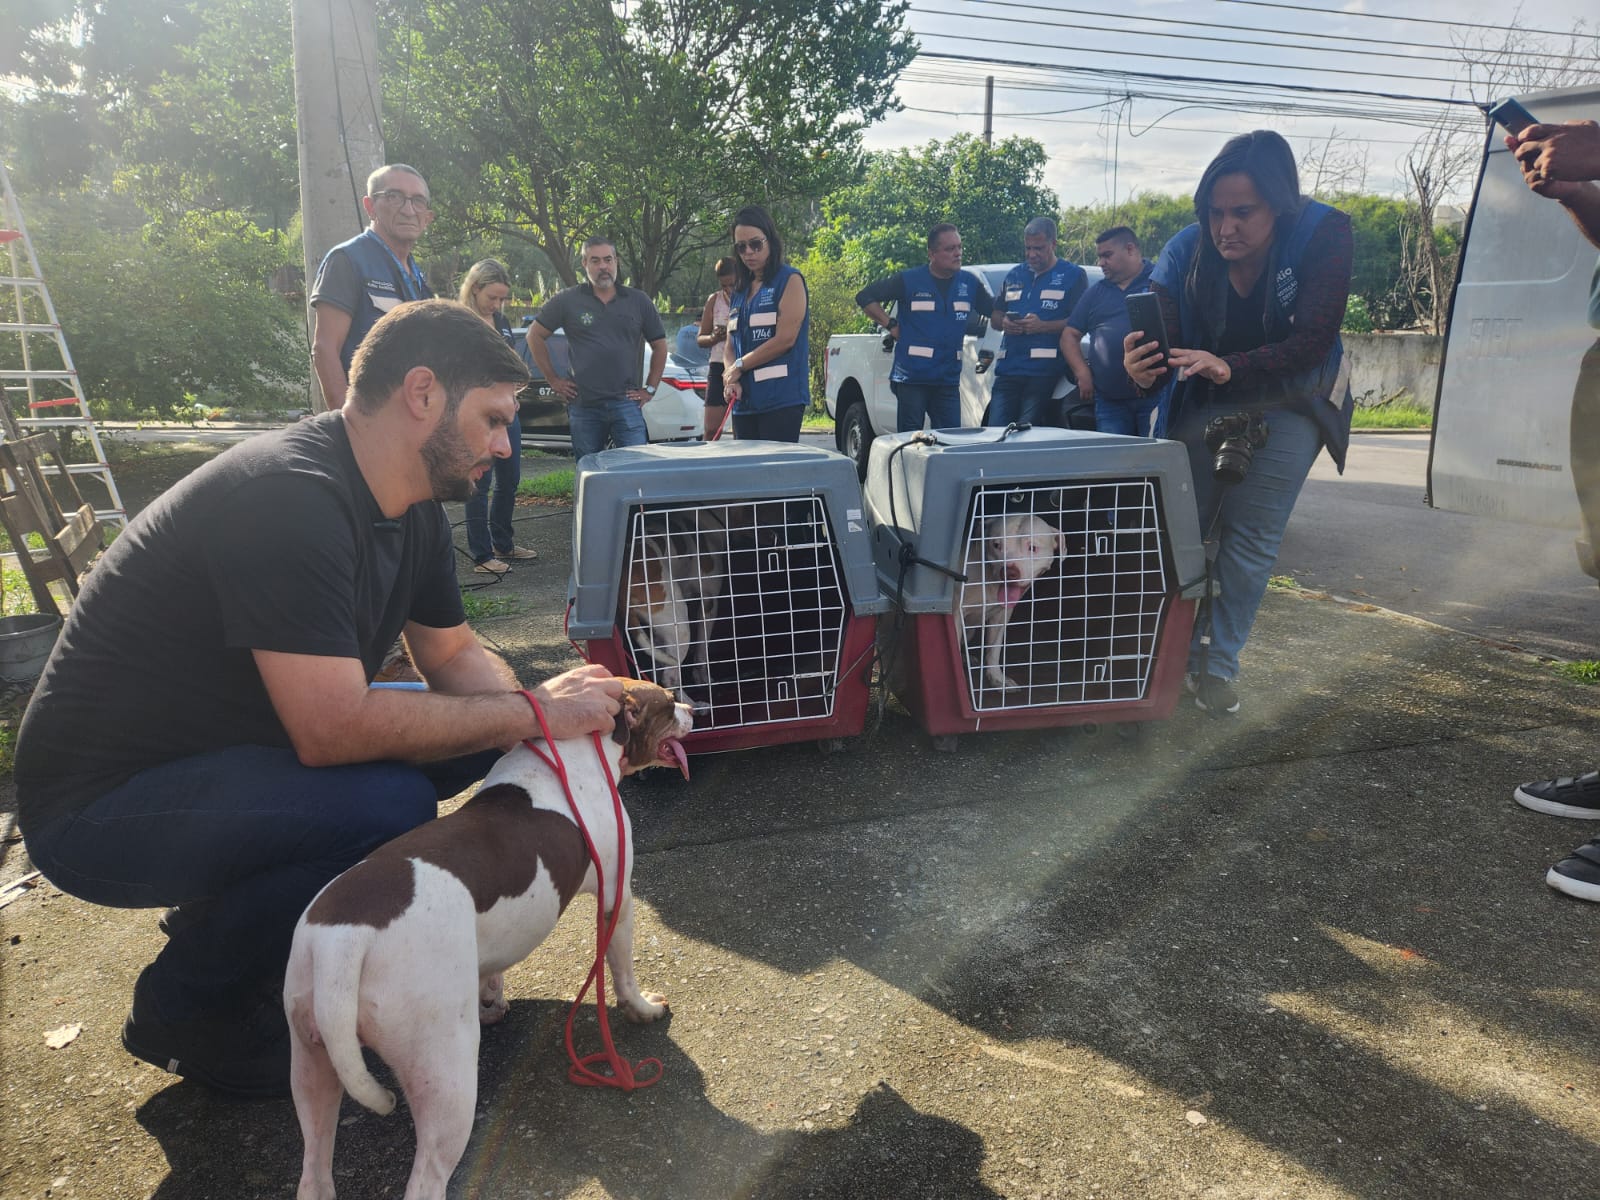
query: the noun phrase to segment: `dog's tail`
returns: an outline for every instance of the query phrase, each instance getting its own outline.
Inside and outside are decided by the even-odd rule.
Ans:
[[[358,1034],[359,988],[362,968],[374,931],[368,926],[325,926],[315,941],[312,959],[313,1009],[318,1030],[330,1060],[345,1089],[359,1102],[380,1115],[392,1113],[397,1101],[394,1093],[380,1085],[366,1067]]]

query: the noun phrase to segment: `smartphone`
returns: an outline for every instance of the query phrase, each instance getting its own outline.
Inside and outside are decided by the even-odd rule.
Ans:
[[[1506,97],[1488,109],[1488,116],[1513,135],[1519,135],[1527,128],[1540,122],[1524,106],[1514,99]]]
[[[1152,292],[1130,293],[1124,298],[1130,322],[1130,329],[1142,331],[1145,342],[1154,341],[1158,343],[1161,353],[1159,365],[1165,368],[1171,350],[1158,296]]]

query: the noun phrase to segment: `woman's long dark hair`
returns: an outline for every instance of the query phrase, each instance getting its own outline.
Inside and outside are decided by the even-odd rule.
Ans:
[[[784,264],[782,240],[777,232],[770,215],[763,207],[752,205],[741,209],[733,219],[732,229],[741,225],[757,228],[768,241],[769,255],[760,277],[763,284],[771,281]],[[755,277],[745,264],[741,256],[735,253],[736,290],[747,291]]]
[[[1214,329],[1223,314],[1208,313],[1205,298],[1216,294],[1216,280],[1228,267],[1214,245],[1209,228],[1209,213],[1214,187],[1224,175],[1245,174],[1275,216],[1274,247],[1282,244],[1294,227],[1305,201],[1300,191],[1297,166],[1292,149],[1281,135],[1271,130],[1257,130],[1231,138],[1205,170],[1194,195],[1194,208],[1200,229],[1199,244],[1186,281],[1186,302],[1200,304],[1197,314],[1205,325]]]

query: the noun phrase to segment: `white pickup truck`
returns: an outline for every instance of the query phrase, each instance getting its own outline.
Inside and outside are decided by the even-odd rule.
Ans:
[[[825,401],[828,414],[834,421],[837,448],[855,462],[859,474],[864,480],[872,438],[897,428],[897,404],[889,383],[894,352],[883,347],[884,334],[880,333],[833,335],[829,340],[825,362]],[[991,369],[1002,335],[984,322],[984,333],[965,338],[960,382],[962,427],[982,427],[989,407]],[[1093,429],[1092,406],[1075,406],[1077,386],[1068,373],[1057,384],[1055,396],[1062,401],[1062,413],[1072,427]],[[980,276],[992,295],[999,295],[1004,279],[1015,264],[989,264],[964,267]],[[1090,285],[1102,278],[1097,265],[1085,267]]]

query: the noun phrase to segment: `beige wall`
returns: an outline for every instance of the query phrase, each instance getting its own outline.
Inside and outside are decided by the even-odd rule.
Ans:
[[[1402,391],[1409,391],[1414,402],[1431,409],[1436,391],[1443,338],[1419,333],[1399,333],[1343,334],[1344,345],[1352,360],[1350,386],[1355,403],[1359,406],[1377,404]]]

